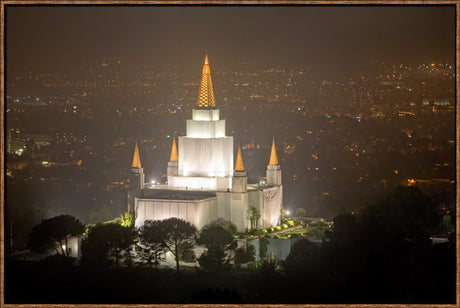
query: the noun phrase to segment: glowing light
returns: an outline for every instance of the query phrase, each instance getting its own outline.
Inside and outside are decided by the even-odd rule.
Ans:
[[[170,158],[170,160],[171,162],[178,161],[178,157],[176,143],[174,138],[173,142]]]
[[[132,168],[141,168],[141,164],[139,155],[138,146],[136,142],[135,149],[133,159]]]
[[[269,165],[278,165],[278,160],[277,158],[275,146],[274,139],[273,140],[272,145],[271,154],[269,162]]]
[[[241,149],[239,147],[238,149],[238,153],[237,160],[235,168],[235,171],[244,171],[244,167],[241,153]]]
[[[211,77],[209,63],[207,55],[206,55],[205,59],[205,63],[203,67],[202,73],[202,77],[200,87],[198,101],[197,103],[198,107],[205,107],[203,108],[215,107],[214,93],[213,92]]]

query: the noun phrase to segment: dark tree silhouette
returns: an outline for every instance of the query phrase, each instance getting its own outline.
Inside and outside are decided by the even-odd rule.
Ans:
[[[362,219],[368,221],[373,220],[389,230],[400,232],[407,238],[418,238],[425,237],[438,226],[441,221],[441,217],[436,212],[434,203],[426,196],[422,192],[417,186],[409,186],[407,187],[399,187],[390,195],[384,199],[376,203],[371,205],[363,212]]]
[[[124,227],[115,223],[111,223],[109,224],[105,224],[97,225],[89,231],[88,238],[83,241],[82,246],[82,253],[84,258],[89,262],[98,264],[105,263],[110,258],[115,258],[115,264],[118,268],[120,259],[124,256],[128,261],[132,259],[129,251],[134,243],[136,234],[131,228]]]
[[[76,218],[70,215],[60,215],[50,219],[42,220],[42,222],[34,227],[29,235],[29,246],[31,250],[41,253],[43,253],[53,249],[59,254],[63,255],[64,257],[69,258],[68,239],[72,237],[82,235],[84,228],[83,224]]]
[[[318,245],[311,242],[307,239],[301,239],[292,245],[290,253],[286,259],[284,265],[286,272],[292,275],[304,274],[314,268],[316,260],[319,254],[319,249]]]
[[[158,255],[165,249],[164,240],[164,235],[162,231],[162,221],[158,220],[153,221],[147,220],[144,224],[139,230],[140,241],[138,244],[142,250],[142,259],[149,265],[153,264],[154,266],[158,268]]]
[[[255,248],[252,244],[245,248],[243,247],[242,247],[235,249],[234,262],[235,266],[239,268],[241,265],[247,263],[256,261],[255,260]]]
[[[178,274],[180,271],[180,267],[179,263],[181,255],[184,254],[184,249],[189,249],[190,245],[185,244],[188,243],[193,242],[193,238],[197,231],[195,226],[184,220],[176,218],[170,218],[161,221],[161,233],[163,236],[163,243],[166,248],[175,256],[176,263],[176,267]]]
[[[236,225],[231,222],[226,220],[222,218],[217,218],[217,219],[213,221],[204,227],[203,229],[208,228],[212,226],[220,226],[227,230],[227,231],[233,235],[234,235],[237,233],[237,229]]]
[[[230,233],[222,227],[218,226],[212,226],[203,229],[197,241],[198,244],[206,247],[207,249],[198,259],[200,265],[204,270],[212,272],[220,272],[229,268],[230,266],[230,259],[229,252],[235,248],[236,248],[236,242]]]

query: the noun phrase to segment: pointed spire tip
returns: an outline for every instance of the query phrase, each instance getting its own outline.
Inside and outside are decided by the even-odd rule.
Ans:
[[[269,165],[278,165],[278,160],[276,152],[274,137],[273,138],[271,153],[270,158]]]
[[[215,102],[212,84],[211,77],[209,62],[207,53],[206,52],[205,61],[203,66],[202,75],[200,86],[198,99],[197,106],[203,108],[215,107]]]
[[[178,160],[177,148],[176,145],[175,139],[174,137],[173,142],[170,158],[170,161],[173,162],[177,162]]]
[[[244,172],[244,167],[242,158],[241,151],[240,147],[238,147],[238,152],[237,159],[235,167],[235,171]]]
[[[137,141],[136,143],[134,153],[132,165],[132,168],[142,168],[141,164],[140,159],[138,147]]]

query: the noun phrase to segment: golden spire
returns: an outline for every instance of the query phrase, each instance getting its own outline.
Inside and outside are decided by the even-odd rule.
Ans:
[[[132,168],[142,168],[141,165],[139,154],[137,142],[136,142],[134,154],[132,166]]]
[[[244,171],[244,167],[242,158],[240,146],[238,149],[237,161],[236,162],[235,171],[239,171],[243,172]]]
[[[176,145],[175,138],[174,138],[171,152],[170,159],[171,162],[177,162],[178,160],[177,148]]]
[[[201,82],[199,91],[199,95],[198,99],[197,106],[203,108],[215,107],[215,103],[212,85],[210,70],[208,58],[207,54],[206,54],[204,66],[203,66]]]
[[[269,160],[269,165],[278,165],[278,161],[276,152],[274,138],[273,140],[271,152],[270,161]]]

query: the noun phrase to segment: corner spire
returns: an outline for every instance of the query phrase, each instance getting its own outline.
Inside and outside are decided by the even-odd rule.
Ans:
[[[271,150],[271,154],[270,158],[269,165],[278,165],[278,161],[276,151],[274,139],[273,137],[272,149]]]
[[[212,84],[209,63],[207,54],[206,54],[203,68],[198,100],[197,105],[198,107],[205,108],[215,107],[215,102]]]
[[[175,138],[174,138],[171,152],[170,159],[171,162],[177,162],[178,160],[177,148],[176,145]]]
[[[244,167],[242,158],[241,151],[240,147],[238,147],[238,151],[237,160],[236,162],[235,171],[239,171],[242,172],[244,171]]]
[[[135,149],[133,158],[132,167],[133,168],[142,168],[139,155],[138,146],[136,141]]]

